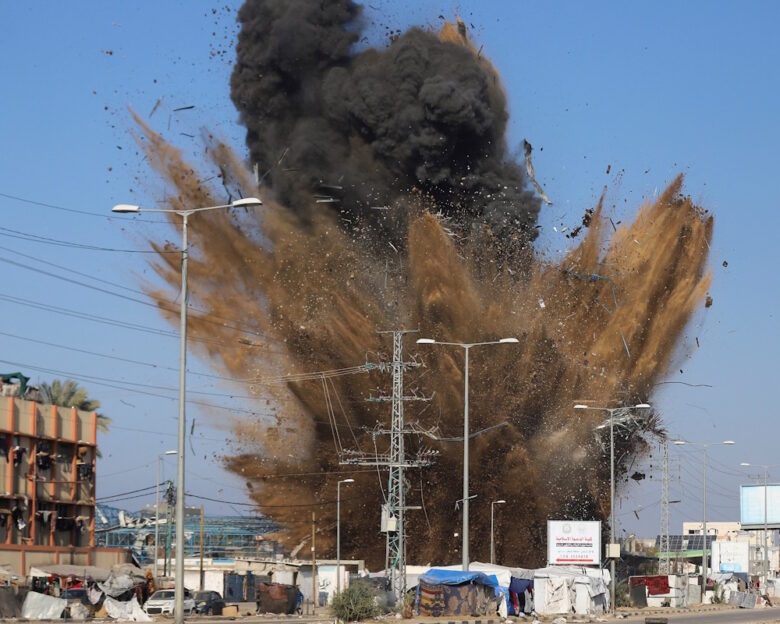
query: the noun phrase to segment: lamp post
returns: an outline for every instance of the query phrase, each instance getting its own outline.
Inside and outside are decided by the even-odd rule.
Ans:
[[[746,462],[741,462],[739,466],[748,467],[759,467],[763,468],[764,474],[764,534],[763,538],[764,548],[764,587],[766,588],[768,582],[769,570],[769,563],[767,537],[768,533],[768,469],[780,465],[780,464],[774,464],[770,465],[764,464],[753,464]]]
[[[159,495],[160,473],[160,465],[162,457],[168,455],[176,455],[178,451],[170,450],[157,455],[157,475],[155,499],[155,541],[154,568],[153,566],[155,584],[157,584],[158,570],[158,558],[159,550],[158,546],[159,540]]]
[[[707,575],[707,538],[706,515],[706,477],[707,455],[707,447],[712,446],[724,445],[729,446],[736,444],[733,440],[726,440],[721,442],[707,443],[692,442],[686,440],[678,439],[673,442],[674,445],[690,445],[699,446],[703,451],[703,517],[702,528],[703,538],[702,561],[702,602],[704,602],[706,589]]]
[[[188,243],[188,217],[193,214],[218,209],[261,206],[263,201],[252,197],[236,200],[229,204],[189,209],[163,209],[143,208],[137,205],[119,204],[113,207],[112,212],[136,214],[143,212],[152,212],[174,214],[182,217],[181,280],[180,339],[180,362],[178,432],[177,490],[175,514],[176,528],[175,596],[174,613],[176,624],[183,624],[184,620],[183,606],[184,594],[184,521],[186,417],[185,412],[186,390],[187,321],[188,288],[187,277]]]
[[[469,486],[468,482],[469,476],[469,351],[472,347],[499,344],[515,344],[519,342],[517,338],[510,337],[494,341],[474,343],[443,342],[428,338],[421,338],[417,340],[417,344],[431,344],[460,347],[465,351],[465,362],[464,377],[465,381],[464,396],[464,448],[463,471],[463,507],[462,566],[464,571],[468,571],[469,567]]]
[[[336,573],[337,579],[337,594],[341,594],[341,578],[340,555],[340,485],[343,483],[353,483],[354,479],[348,478],[350,479],[341,480],[337,482],[337,569]]]
[[[601,411],[609,413],[610,441],[610,550],[614,543],[615,537],[615,526],[614,509],[615,487],[614,442],[614,416],[615,412],[631,409],[647,409],[651,407],[648,403],[641,403],[636,405],[613,408],[589,406],[581,404],[575,404],[574,409],[585,410]],[[610,556],[611,592],[611,608],[614,614],[616,609],[615,602],[616,579],[615,558]]]
[[[494,506],[498,504],[504,504],[507,502],[502,499],[501,500],[493,501],[491,503],[491,531],[490,554],[490,563],[493,564],[495,563],[495,556],[494,533]]]

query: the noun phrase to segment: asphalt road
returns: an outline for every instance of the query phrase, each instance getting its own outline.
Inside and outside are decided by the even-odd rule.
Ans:
[[[602,622],[618,624],[644,623],[647,617],[666,617],[669,624],[727,624],[736,623],[780,624],[780,607],[774,608],[742,609],[725,609],[721,611],[698,613],[670,613],[669,615],[647,614],[622,618],[602,617],[587,619],[587,617],[571,615],[566,617],[568,623],[583,622]],[[186,622],[205,624],[212,622],[238,621],[243,622],[261,622],[265,624],[322,624],[334,622],[330,617],[319,615],[314,617],[310,616],[277,617],[262,615],[220,617],[196,616],[186,618]],[[452,618],[426,618],[423,622],[415,619],[399,621],[404,624],[431,624],[436,621],[445,624],[450,621],[460,624],[461,620]],[[533,620],[529,617],[523,620],[512,618],[513,622],[530,624]],[[172,618],[156,618],[156,621],[171,622]],[[548,624],[554,618],[548,617],[540,620]],[[469,623],[473,622],[473,618],[469,618]]]
[[[770,608],[725,610],[717,612],[676,614],[660,617],[667,617],[669,624],[724,624],[748,622],[757,623],[780,623],[780,607]],[[653,616],[640,615],[618,620],[609,619],[608,621],[631,623],[644,623],[646,617],[657,617]]]

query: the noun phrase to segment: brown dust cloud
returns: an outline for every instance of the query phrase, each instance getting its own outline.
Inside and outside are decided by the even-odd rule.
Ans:
[[[377,371],[294,382],[279,380],[282,375],[346,369],[389,359],[392,343],[377,330],[419,328],[421,337],[472,342],[515,336],[520,343],[473,349],[470,361],[471,431],[487,430],[471,439],[471,559],[489,559],[490,500],[507,500],[498,518],[497,560],[509,565],[543,565],[547,519],[608,519],[610,466],[597,430],[605,414],[572,409],[577,401],[610,406],[652,401],[653,387],[669,371],[691,317],[704,306],[711,279],[707,264],[714,219],[683,195],[679,176],[654,201],[641,205],[632,223],[613,226],[599,202],[586,216],[587,225],[562,259],[550,260],[534,249],[540,203],[529,187],[525,171],[507,150],[505,133],[508,116],[506,98],[494,67],[472,46],[462,22],[447,24],[440,34],[420,29],[392,33],[382,50],[363,47],[361,8],[350,1],[270,0],[247,3],[239,13],[240,31],[230,93],[247,131],[248,159],[207,135],[204,163],[193,163],[137,116],[138,139],[152,167],[169,188],[173,208],[215,205],[240,196],[262,196],[263,208],[202,213],[190,220],[191,347],[223,375],[249,381],[257,416],[237,415],[232,423],[233,451],[223,458],[227,469],[242,477],[259,510],[279,525],[278,537],[292,548],[311,533],[311,511],[317,514],[319,556],[335,555],[336,480],[352,477],[356,482],[342,489],[342,557],[365,558],[372,570],[384,565],[384,540],[379,528],[387,471],[339,464],[334,437],[346,450],[386,453],[387,438],[370,434],[378,423],[389,424],[389,404],[365,400],[390,390],[390,376]],[[459,561],[461,514],[453,509],[462,495],[462,442],[412,435],[406,448],[433,448],[440,453],[433,467],[406,471],[407,504],[422,508],[408,513],[408,562],[450,564]],[[462,350],[416,346],[413,334],[405,340],[405,355],[425,364],[406,374],[406,392],[434,399],[406,405],[405,418],[446,438],[462,437],[464,362]],[[148,289],[166,316],[180,283],[178,254],[160,253],[152,265],[169,288]],[[649,432],[617,437],[620,477],[648,448]],[[197,168],[220,171],[216,187]],[[660,422],[654,415],[645,427],[658,431]],[[158,251],[169,251],[167,243],[152,241]]]

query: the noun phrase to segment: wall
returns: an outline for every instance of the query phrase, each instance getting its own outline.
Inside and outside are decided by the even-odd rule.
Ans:
[[[3,397],[0,401],[0,548],[14,550],[13,546],[67,547],[86,548],[94,546],[94,512],[97,415],[73,409],[40,404],[11,397]]]
[[[224,594],[224,572],[220,570],[204,570],[203,577],[203,591],[215,591],[222,595]],[[184,575],[184,587],[194,592],[200,591],[200,570],[185,570]]]
[[[27,576],[31,567],[60,564],[89,565],[109,569],[115,564],[131,562],[131,558],[128,552],[120,549],[96,549],[53,548],[42,546],[14,546],[0,549],[0,566],[7,564],[11,567],[12,573],[17,576]]]
[[[336,564],[325,563],[316,567],[318,597],[322,599],[322,594],[326,594],[326,600],[329,605],[336,591]],[[305,599],[311,601],[312,589],[312,578],[311,565],[305,565],[300,568],[298,575],[298,586]],[[348,585],[349,569],[355,570],[355,566],[346,567],[343,563],[341,567],[342,575],[342,581],[341,586],[342,592]],[[318,604],[322,603],[321,599]]]

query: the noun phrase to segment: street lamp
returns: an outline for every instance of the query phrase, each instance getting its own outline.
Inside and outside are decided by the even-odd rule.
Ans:
[[[768,512],[768,502],[767,498],[768,486],[768,469],[780,465],[780,464],[774,464],[770,465],[764,464],[753,464],[746,462],[741,462],[739,466],[748,467],[761,467],[764,471],[764,534],[763,538],[764,546],[764,587],[766,588],[768,582],[769,570],[768,547],[767,543],[768,527],[768,522],[767,518]]]
[[[703,451],[703,517],[702,528],[703,536],[702,569],[702,602],[704,602],[706,589],[707,577],[707,539],[706,516],[706,475],[707,447],[722,445],[730,446],[736,443],[732,440],[726,440],[721,442],[707,443],[692,442],[685,440],[679,439],[672,441],[674,445],[680,446],[688,444],[701,447]]]
[[[500,344],[515,344],[520,341],[512,336],[495,341],[472,343],[443,342],[428,338],[421,338],[416,341],[417,344],[452,346],[463,348],[465,352],[465,367],[464,377],[465,381],[464,398],[464,448],[463,471],[463,529],[462,566],[464,571],[468,571],[469,567],[469,486],[468,482],[469,474],[469,351],[471,347]]]
[[[641,403],[636,405],[613,408],[590,406],[582,404],[576,404],[574,408],[580,410],[606,411],[609,415],[610,437],[610,550],[615,540],[614,534],[615,526],[614,509],[615,487],[614,444],[614,413],[620,411],[634,409],[648,409],[652,406],[646,403]],[[614,614],[616,609],[615,600],[616,579],[615,558],[610,556],[611,592],[611,608]]]
[[[162,453],[158,454],[157,461],[157,476],[155,502],[155,538],[154,573],[155,584],[157,584],[158,570],[158,559],[159,549],[158,545],[159,541],[159,495],[160,473],[160,463],[163,456],[177,454],[177,450],[169,450]]]
[[[163,209],[143,208],[137,205],[119,204],[113,207],[112,212],[136,214],[143,212],[152,212],[174,214],[182,217],[181,280],[180,339],[180,369],[179,392],[177,484],[175,517],[176,527],[176,547],[174,616],[176,624],[184,624],[184,521],[186,417],[185,412],[186,388],[187,322],[188,289],[187,274],[188,246],[188,217],[193,214],[217,209],[254,207],[262,205],[261,199],[250,197],[236,200],[229,204],[189,209]]]
[[[494,534],[494,506],[498,504],[504,504],[507,502],[502,499],[501,500],[493,501],[491,503],[491,531],[490,554],[490,563],[493,564],[495,563],[495,557]]]
[[[341,578],[340,555],[340,485],[343,483],[353,483],[354,479],[350,478],[348,479],[337,481],[337,569],[336,573],[337,579],[337,594],[341,594]]]

